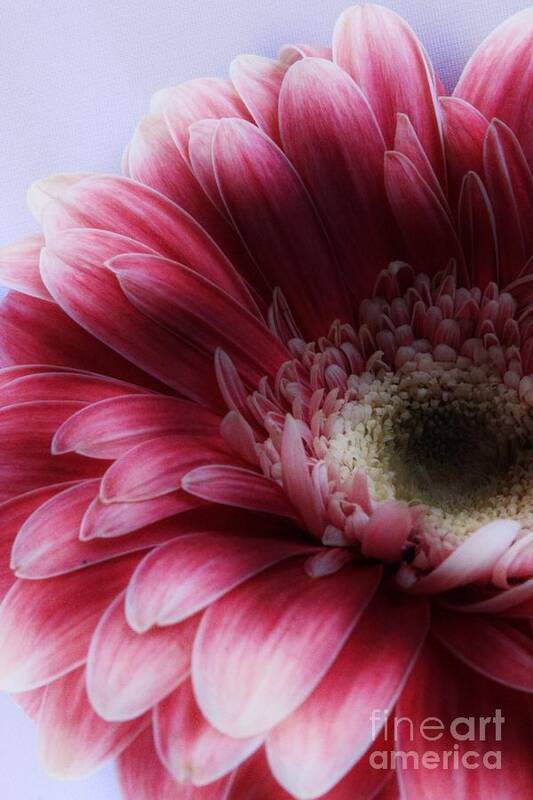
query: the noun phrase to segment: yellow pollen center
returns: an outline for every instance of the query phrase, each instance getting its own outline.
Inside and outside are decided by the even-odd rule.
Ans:
[[[529,407],[521,401],[516,391],[503,384],[499,375],[487,366],[462,369],[455,364],[435,362],[429,357],[398,372],[384,372],[378,376],[367,373],[349,378],[350,397],[340,411],[333,433],[329,439],[326,460],[337,465],[344,480],[359,470],[367,476],[371,496],[378,501],[396,499],[422,506],[424,530],[455,540],[461,540],[482,525],[499,518],[518,518],[524,527],[533,526],[533,416]]]

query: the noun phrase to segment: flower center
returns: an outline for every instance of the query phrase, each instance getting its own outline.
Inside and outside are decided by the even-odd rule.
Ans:
[[[434,362],[428,354],[410,368],[376,377],[368,375],[350,377],[350,385],[357,398],[345,403],[340,412],[338,422],[328,444],[328,460],[339,464],[343,480],[359,470],[366,474],[371,495],[378,501],[401,500],[424,507],[424,528],[440,533],[463,537],[488,521],[502,517],[520,518],[526,524],[533,520],[533,422],[529,409],[521,403],[515,390],[504,386],[499,375],[489,368],[461,369],[455,364]]]
[[[533,358],[533,322],[530,309],[492,283],[483,288],[459,286],[452,269],[432,277],[415,273],[403,262],[394,262],[378,276],[373,295],[360,303],[351,325],[334,321],[327,335],[310,343],[297,336],[294,324],[277,296],[271,317],[273,328],[294,357],[280,368],[272,387],[266,379],[247,400],[251,424],[264,428],[256,447],[262,471],[287,493],[307,529],[328,545],[358,547],[364,556],[381,558],[378,537],[383,537],[383,560],[397,563],[415,548],[422,561],[437,563],[464,538],[487,523],[502,518],[517,518],[523,531],[533,528],[533,379],[530,375]],[[391,530],[399,533],[394,543],[388,534]],[[295,447],[295,429],[302,443]]]

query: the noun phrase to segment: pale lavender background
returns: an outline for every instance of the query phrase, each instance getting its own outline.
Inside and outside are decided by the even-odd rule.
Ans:
[[[26,188],[35,178],[60,171],[117,171],[122,149],[140,116],[146,110],[151,94],[160,87],[193,77],[225,74],[230,60],[236,54],[250,52],[273,56],[284,42],[328,42],[335,19],[350,0],[139,0],[0,0],[0,245],[35,228],[24,201]],[[383,4],[403,14],[422,38],[447,86],[452,87],[472,49],[504,18],[528,5],[524,0],[383,0]],[[108,767],[81,783],[61,783],[45,777],[37,762],[34,728],[9,698],[0,696],[0,799],[5,800],[116,800],[118,792],[112,768]]]

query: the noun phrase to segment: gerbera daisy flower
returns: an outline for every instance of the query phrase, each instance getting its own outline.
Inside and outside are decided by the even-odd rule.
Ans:
[[[419,41],[405,22],[389,10],[371,5],[347,9],[334,29],[332,48],[285,47],[277,61],[245,55],[232,63],[229,80],[195,80],[158,93],[124,153],[123,175],[57,175],[32,185],[28,201],[44,230],[1,251],[1,278],[12,289],[1,308],[0,588],[0,682],[38,722],[42,761],[53,775],[79,777],[116,757],[125,800],[354,800],[404,798],[526,798],[533,793],[531,752],[533,669],[533,348],[531,66],[533,14],[529,8],[502,24],[472,56],[452,96],[446,96]]]

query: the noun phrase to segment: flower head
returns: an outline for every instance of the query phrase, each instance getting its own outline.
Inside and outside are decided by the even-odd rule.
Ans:
[[[2,280],[13,289],[0,310],[1,351],[0,566],[0,681],[38,721],[42,757],[50,773],[71,777],[86,774],[116,756],[126,800],[352,800],[432,797],[525,798],[533,788],[529,749],[533,683],[533,331],[531,124],[533,17],[529,9],[506,21],[475,53],[449,98],[410,27],[391,11],[370,5],[348,9],[335,25],[333,48],[285,47],[277,61],[245,55],[232,62],[229,80],[196,80],[158,93],[125,152],[122,176],[60,175],[33,184],[28,199],[44,231],[4,249],[0,261]],[[459,734],[457,720],[485,720],[473,736]]]

